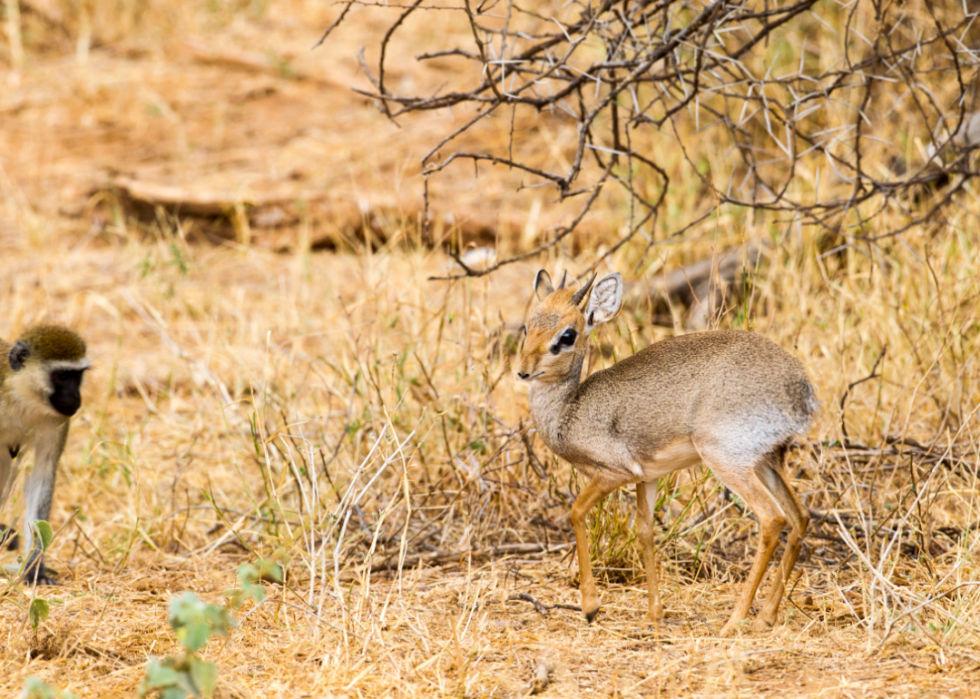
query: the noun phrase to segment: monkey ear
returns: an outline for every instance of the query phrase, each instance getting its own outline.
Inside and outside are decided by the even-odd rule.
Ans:
[[[26,342],[18,341],[11,350],[8,357],[9,363],[11,367],[14,371],[19,371],[24,365],[30,353],[30,349]]]

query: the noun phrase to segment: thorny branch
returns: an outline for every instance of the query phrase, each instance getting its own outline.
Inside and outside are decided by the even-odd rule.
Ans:
[[[980,60],[980,23],[973,5],[955,0],[912,0],[903,4],[864,0],[818,5],[816,1],[705,0],[576,0],[563,4],[534,0],[415,0],[402,6],[382,40],[376,92],[366,92],[393,120],[406,113],[454,108],[465,117],[423,159],[426,196],[432,179],[458,161],[487,162],[521,171],[533,180],[528,186],[555,186],[559,201],[587,194],[571,222],[553,230],[543,244],[479,270],[460,264],[462,276],[480,276],[555,245],[577,228],[606,188],[620,191],[631,217],[614,250],[640,234],[649,246],[702,221],[720,207],[743,207],[765,213],[784,226],[807,226],[830,233],[837,251],[850,246],[877,254],[880,241],[940,218],[945,206],[980,174],[969,153],[980,144],[980,114],[975,114]],[[385,61],[395,32],[417,8],[449,12],[467,25],[472,47],[449,46],[459,33],[416,58],[454,60],[458,78],[429,95],[396,94],[384,81]],[[523,128],[515,115],[544,113],[577,127],[577,142],[567,149],[567,163],[513,153],[514,136]],[[697,196],[703,207],[668,228],[662,216],[677,153],[694,169],[706,189]],[[499,112],[512,123],[510,142],[499,151],[459,149],[437,159],[440,151]],[[890,210],[889,229],[870,231],[869,221]],[[349,10],[348,2],[331,30]]]

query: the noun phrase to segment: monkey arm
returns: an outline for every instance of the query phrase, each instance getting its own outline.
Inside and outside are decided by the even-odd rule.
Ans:
[[[12,457],[6,448],[0,447],[0,512],[2,512],[18,474],[17,459]]]
[[[42,546],[35,539],[35,523],[41,520],[48,521],[50,516],[58,462],[66,444],[69,426],[67,419],[62,426],[50,432],[39,431],[35,441],[35,465],[28,477],[25,488],[26,502],[24,534],[27,559],[25,566],[25,577],[32,582],[36,579],[40,583],[45,584],[53,582],[46,573]]]
[[[4,507],[11,492],[19,471],[18,464],[19,457],[13,457],[8,449],[0,445],[0,515],[4,514]],[[0,524],[0,547],[5,547],[12,550],[16,548],[16,543],[17,538],[12,529],[4,524]]]

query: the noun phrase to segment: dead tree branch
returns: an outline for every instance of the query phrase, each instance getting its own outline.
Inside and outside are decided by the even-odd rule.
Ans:
[[[845,5],[818,5],[815,0],[634,0],[567,3],[453,0],[416,0],[400,6],[382,41],[376,90],[363,93],[378,101],[392,119],[413,112],[452,109],[456,125],[422,159],[427,189],[463,161],[506,167],[525,174],[531,186],[554,188],[559,202],[580,197],[584,203],[540,244],[481,269],[464,266],[446,278],[483,275],[557,245],[581,224],[601,196],[619,196],[630,218],[613,250],[633,241],[646,241],[645,254],[655,242],[704,225],[713,211],[754,209],[781,226],[828,232],[837,242],[836,250],[848,247],[871,249],[915,226],[931,225],[980,173],[970,154],[980,143],[976,85],[980,76],[980,25],[976,12],[957,0],[915,0],[897,5],[861,0]],[[398,94],[385,79],[385,63],[396,34],[418,9],[452,13],[460,30],[414,54],[420,62],[440,58],[459,68],[453,79],[427,94]],[[705,204],[680,224],[663,222],[677,152],[704,186],[697,199]],[[480,150],[461,146],[441,156],[462,137],[498,117],[512,122],[508,144],[480,140]],[[561,160],[514,144],[541,138],[531,129],[567,130],[571,121],[577,137],[563,142]],[[870,227],[870,222],[888,211],[888,226]],[[925,144],[917,153],[902,144],[915,142]],[[396,35],[403,42],[413,35],[406,31]],[[458,45],[465,36],[473,45]]]

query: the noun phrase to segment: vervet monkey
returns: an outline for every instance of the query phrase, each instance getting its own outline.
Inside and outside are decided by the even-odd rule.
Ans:
[[[66,443],[70,419],[79,410],[81,403],[80,388],[84,372],[89,368],[84,341],[75,333],[61,326],[40,325],[27,330],[12,346],[0,339],[0,509],[5,504],[17,475],[19,461],[30,447],[34,446],[35,466],[27,478],[25,489],[26,505],[24,531],[26,559],[24,574],[27,581],[47,584],[54,582],[44,567],[43,548],[36,538],[36,522],[49,519],[55,485],[57,465]]]

